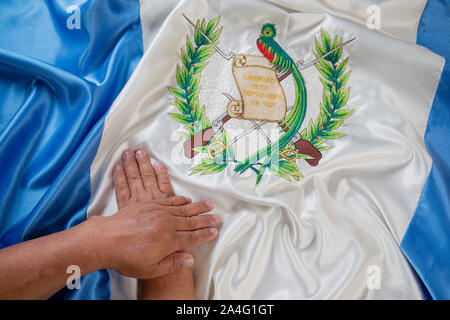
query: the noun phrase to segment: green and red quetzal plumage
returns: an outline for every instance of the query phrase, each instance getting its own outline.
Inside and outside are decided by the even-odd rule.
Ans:
[[[271,63],[274,69],[280,72],[291,71],[294,79],[296,94],[294,106],[292,110],[280,125],[286,125],[289,129],[280,138],[280,139],[254,154],[235,167],[236,172],[242,173],[263,158],[267,157],[259,170],[256,183],[259,183],[266,168],[274,161],[278,161],[278,153],[285,148],[299,130],[305,117],[306,109],[306,88],[305,83],[295,63],[292,59],[280,46],[274,39],[276,35],[276,28],[274,24],[268,23],[262,27],[261,34],[257,41],[257,46],[260,51]]]

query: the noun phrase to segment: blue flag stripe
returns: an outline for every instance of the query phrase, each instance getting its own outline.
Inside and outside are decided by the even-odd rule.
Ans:
[[[443,299],[450,299],[450,124],[450,68],[448,60],[450,56],[450,18],[450,5],[448,1],[433,0],[428,2],[422,15],[418,30],[417,43],[426,47],[447,59],[434,100],[428,121],[425,136],[425,142],[433,161],[432,169],[424,187],[418,206],[401,244],[402,249],[424,284],[424,298]]]
[[[0,41],[0,162],[4,171],[0,178],[0,190],[3,195],[0,199],[0,248],[69,228],[85,220],[90,196],[90,167],[99,146],[105,115],[135,68],[143,53],[139,0],[55,0],[43,1],[9,0],[0,2],[0,29],[13,31],[2,33]],[[107,271],[103,270],[82,277],[80,290],[62,290],[53,298],[66,299],[110,299],[109,276]]]

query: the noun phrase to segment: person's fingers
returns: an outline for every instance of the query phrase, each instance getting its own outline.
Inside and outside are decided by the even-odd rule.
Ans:
[[[217,226],[220,222],[220,216],[212,214],[202,215],[190,217],[176,217],[175,224],[177,231],[191,231],[210,227]]]
[[[186,205],[191,203],[192,201],[189,197],[179,196],[173,196],[175,197],[168,198],[156,199],[155,202],[159,204],[159,205],[172,207],[173,206],[177,207],[178,206]]]
[[[154,169],[151,163],[149,156],[145,150],[140,149],[136,152],[136,156],[139,167],[140,172],[142,179],[142,181],[146,191],[151,193],[154,200],[161,197],[161,193],[159,189]]]
[[[144,187],[142,181],[141,176],[136,160],[134,152],[130,150],[125,150],[123,154],[123,158],[124,166],[128,184],[129,185],[130,193],[131,198],[135,198],[138,199],[140,194],[144,191]]]
[[[214,205],[212,201],[206,200],[207,201],[203,201],[191,203],[185,205],[175,206],[170,208],[169,210],[173,215],[187,217],[193,216],[204,213],[210,212],[214,207]]]
[[[151,274],[151,278],[159,277],[179,271],[183,269],[192,268],[194,264],[194,259],[192,255],[188,253],[182,252],[177,252],[166,257],[157,263],[152,266]]]
[[[114,168],[114,174],[113,172],[114,182],[114,186],[116,198],[117,205],[120,210],[122,207],[126,206],[130,198],[130,192],[125,172],[123,167],[121,163],[117,163]]]
[[[170,181],[167,169],[161,162],[157,162],[155,165],[155,169],[158,185],[160,191],[168,197],[170,197],[174,196],[174,192],[171,184]]]
[[[176,236],[178,240],[180,250],[189,250],[212,240],[216,238],[218,234],[218,230],[212,227],[193,231],[182,231],[176,232]]]

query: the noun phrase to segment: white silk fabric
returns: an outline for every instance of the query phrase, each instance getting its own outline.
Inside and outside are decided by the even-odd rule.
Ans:
[[[425,1],[363,1],[357,6],[354,1],[319,1],[194,0],[190,1],[141,1],[141,12],[145,53],[131,78],[112,106],[106,119],[99,149],[91,168],[91,200],[87,215],[111,215],[117,211],[112,184],[112,170],[124,149],[146,148],[153,158],[166,164],[176,193],[196,200],[209,199],[215,201],[215,211],[223,218],[218,239],[193,250],[195,261],[194,273],[197,296],[202,299],[421,299],[421,292],[414,274],[399,246],[417,203],[432,164],[423,140],[428,116],[443,65],[443,59],[424,48],[414,44],[417,26]],[[351,91],[346,108],[355,109],[354,113],[338,131],[346,133],[346,137],[326,142],[334,148],[323,152],[323,158],[316,168],[299,161],[299,169],[305,177],[298,182],[290,182],[273,175],[265,175],[260,184],[255,186],[255,174],[236,174],[231,165],[220,173],[209,175],[188,175],[195,160],[184,158],[182,145],[184,138],[176,132],[183,127],[168,116],[168,112],[177,112],[167,87],[176,87],[175,71],[187,35],[193,37],[193,29],[183,17],[183,13],[194,20],[221,17],[219,24],[224,25],[219,46],[240,53],[260,55],[255,44],[262,25],[267,22],[275,23],[279,29],[276,40],[295,61],[303,58],[307,62],[313,59],[314,37],[319,38],[321,28],[346,40],[356,37],[356,41],[343,48],[343,57],[349,56],[348,68],[352,70],[348,81]],[[225,111],[227,101],[222,92],[237,94],[231,71],[231,63],[216,53],[202,73],[200,103],[206,105],[206,113],[211,121]],[[308,104],[304,126],[317,115],[323,91],[317,70],[313,67],[301,72],[307,84]],[[136,280],[124,277],[111,270],[111,290],[113,299],[134,299],[136,295]],[[364,23],[365,7],[372,4],[391,8],[382,19],[382,30],[368,30]],[[225,129],[249,128],[246,120],[230,120]],[[371,287],[368,280],[373,270],[379,271],[380,286]],[[292,79],[283,83],[288,100],[292,101]],[[256,133],[248,139],[257,139]]]

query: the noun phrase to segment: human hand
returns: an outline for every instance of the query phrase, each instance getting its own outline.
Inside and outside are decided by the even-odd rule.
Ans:
[[[108,267],[116,270],[120,273],[127,276],[144,279],[157,277],[183,269],[193,267],[193,257],[188,253],[182,252],[212,240],[217,236],[218,231],[214,227],[221,221],[217,215],[199,215],[213,210],[213,204],[209,201],[204,201],[192,203],[190,199],[181,196],[173,197],[173,193],[165,167],[160,164],[155,172],[146,153],[137,152],[136,159],[133,151],[127,150],[124,154],[124,166],[117,164],[114,170],[114,183],[119,211],[114,215],[107,218],[98,226],[110,235],[105,250],[105,259],[108,263]]]
[[[124,163],[123,167],[119,162],[114,169],[114,185],[116,196],[117,204],[119,208],[123,207],[130,203],[134,203],[159,199],[169,198],[175,196],[170,182],[166,167],[160,162],[156,163],[155,168],[152,165],[148,155],[144,150],[140,149],[135,152],[129,150],[125,150],[122,157]],[[213,202],[207,202],[212,206]]]

